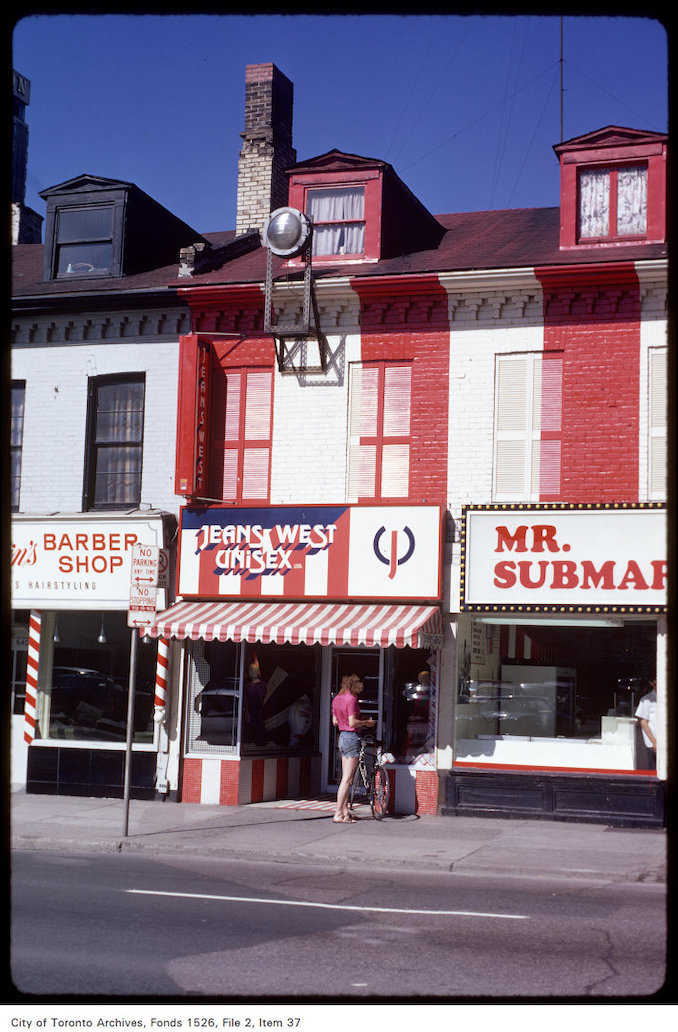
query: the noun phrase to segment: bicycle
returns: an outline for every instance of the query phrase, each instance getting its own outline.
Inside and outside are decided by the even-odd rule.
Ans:
[[[386,815],[390,796],[390,785],[387,771],[384,765],[382,749],[383,743],[368,735],[363,735],[361,739],[358,763],[350,788],[349,799],[349,809],[353,808],[354,804],[369,802],[373,817],[377,820],[381,820]],[[374,745],[374,751],[367,748]]]

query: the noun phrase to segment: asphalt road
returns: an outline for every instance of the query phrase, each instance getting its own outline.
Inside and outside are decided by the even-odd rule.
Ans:
[[[96,998],[113,1002],[134,999],[293,999],[315,1003],[320,999],[484,1000],[633,998],[648,1003],[664,982],[666,922],[664,886],[524,878],[478,878],[438,871],[379,870],[378,859],[364,872],[266,862],[237,862],[220,858],[155,857],[122,855],[76,855],[24,851],[13,853],[11,932],[12,980],[25,1001]]]

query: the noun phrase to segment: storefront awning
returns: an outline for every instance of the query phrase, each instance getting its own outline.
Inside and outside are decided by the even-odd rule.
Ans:
[[[262,601],[245,602],[241,600],[230,602],[181,601],[158,615],[148,632],[153,637],[229,641],[357,646],[440,647],[442,643],[442,621],[440,608],[433,605],[416,605],[305,603]]]

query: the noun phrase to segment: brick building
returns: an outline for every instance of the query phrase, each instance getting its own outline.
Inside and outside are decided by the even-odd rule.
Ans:
[[[429,213],[386,162],[334,150],[298,163],[291,146],[292,87],[272,64],[247,68],[245,130],[239,163],[237,233],[207,234],[183,243],[178,262],[149,271],[181,317],[168,376],[176,376],[176,435],[166,427],[175,407],[146,421],[164,442],[162,480],[176,440],[173,494],[151,499],[178,516],[176,599],[148,629],[172,657],[162,787],[184,800],[231,804],[332,791],[339,772],[329,704],[344,674],[356,672],[364,681],[361,709],[374,717],[387,749],[395,812],[496,813],[661,824],[667,733],[665,496],[666,492],[666,136],[613,126],[556,146],[563,190],[558,208],[437,215]],[[307,250],[275,256],[258,234],[273,208],[313,226]],[[646,752],[634,711],[653,680],[657,682],[657,755]]]

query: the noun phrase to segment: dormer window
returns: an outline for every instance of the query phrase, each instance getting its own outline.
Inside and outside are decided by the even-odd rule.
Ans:
[[[110,275],[112,270],[113,252],[113,205],[65,209],[57,209],[56,246],[56,274],[57,278],[83,276]]]
[[[365,225],[365,189],[361,186],[350,186],[336,189],[308,189],[306,197],[306,211],[313,221],[313,254],[322,256],[331,255],[362,255],[364,251]]]
[[[105,179],[85,174],[41,192],[40,196],[47,201],[43,274],[44,281],[114,278],[130,275],[178,262],[181,249],[206,240],[133,184],[117,180]]]
[[[313,222],[313,261],[329,265],[370,263],[438,246],[445,230],[409,190],[386,162],[333,150],[325,154],[290,167],[285,171],[289,178],[288,199],[289,206],[307,214]],[[288,265],[299,268],[303,263],[303,258],[291,257]]]
[[[647,229],[647,166],[632,166],[631,167],[583,169],[579,171],[579,239],[586,240],[638,236],[645,236]]]
[[[560,248],[585,250],[596,248],[664,244],[666,240],[666,181],[668,136],[664,134],[615,126],[609,126],[554,146],[561,170],[560,211]]]

